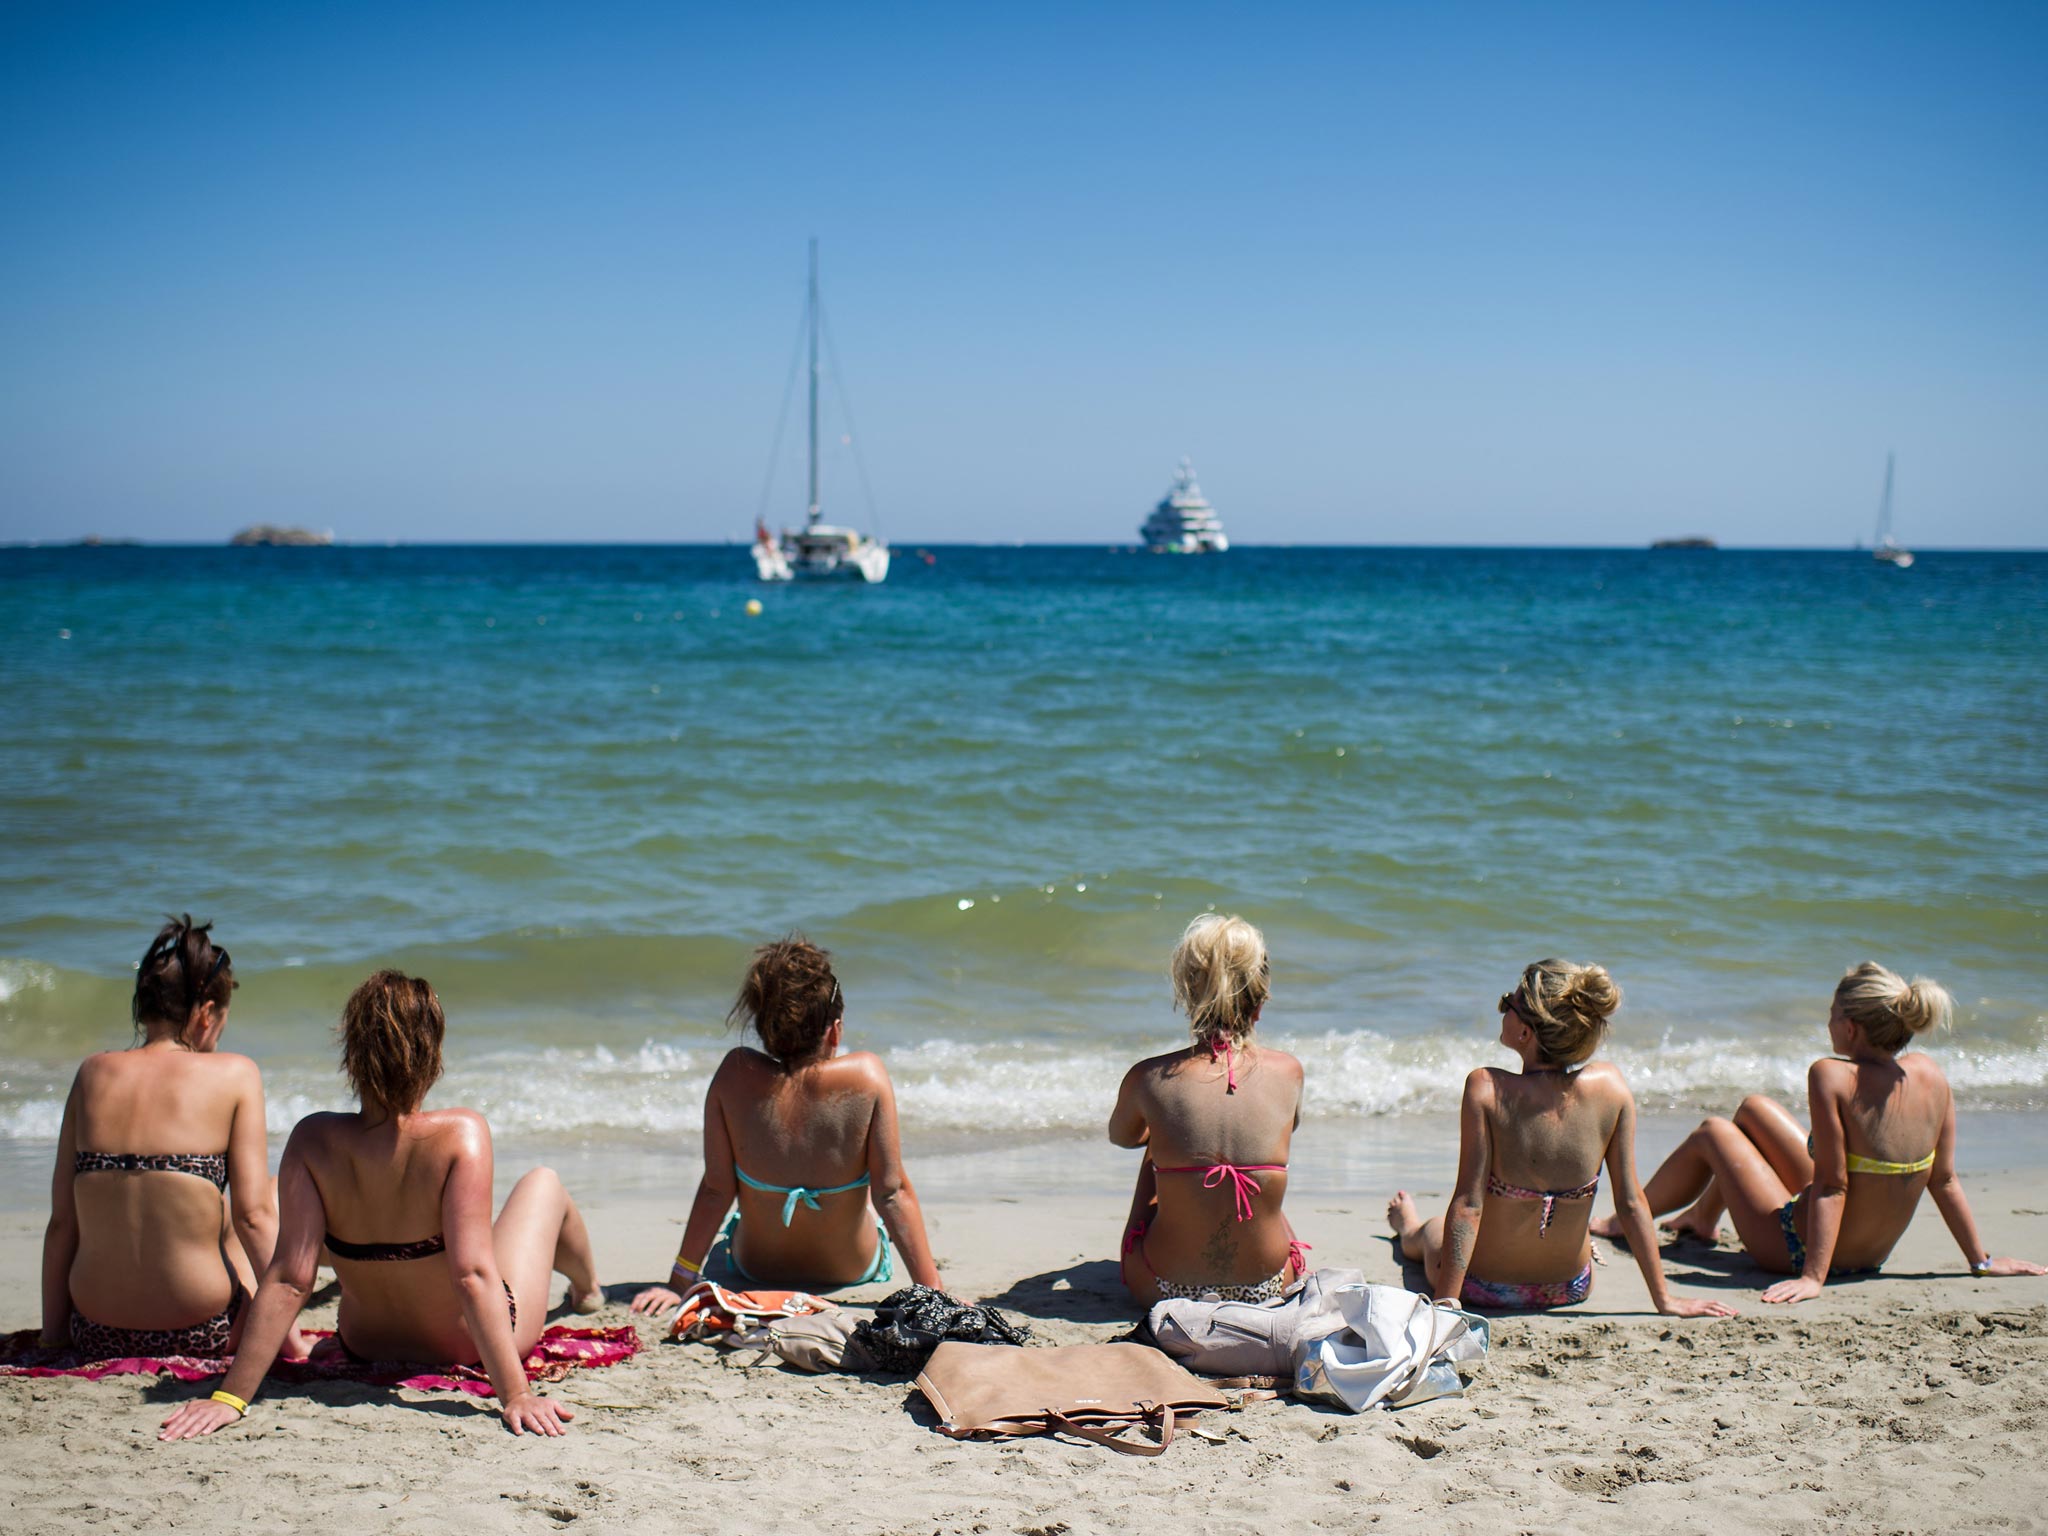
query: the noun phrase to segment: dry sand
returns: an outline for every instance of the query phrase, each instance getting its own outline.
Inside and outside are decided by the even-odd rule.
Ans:
[[[1498,1321],[1493,1354],[1465,1397],[1359,1418],[1283,1400],[1208,1419],[1225,1443],[1184,1437],[1156,1461],[1051,1440],[957,1444],[933,1432],[930,1413],[902,1382],[742,1369],[706,1345],[666,1345],[651,1325],[637,1360],[550,1389],[579,1408],[571,1434],[557,1441],[509,1437],[487,1401],[332,1383],[266,1393],[247,1421],[203,1443],[163,1446],[151,1438],[161,1417],[196,1389],[169,1380],[0,1380],[0,1492],[11,1530],[60,1533],[165,1529],[595,1531],[1095,1532],[1357,1530],[1548,1532],[2034,1531],[2048,1528],[2048,1279],[1973,1280],[1926,1202],[1885,1277],[1834,1284],[1818,1302],[1784,1311],[1756,1303],[1761,1277],[1731,1247],[1666,1250],[1677,1285],[1743,1306],[1737,1320],[1674,1322],[1651,1315],[1633,1261],[1609,1245],[1590,1301],[1560,1314]],[[1109,1257],[1124,1205],[1096,1148],[1057,1143],[995,1156],[928,1157],[919,1177],[948,1288],[1019,1312],[1046,1343],[1108,1339],[1132,1319]],[[1390,1283],[1401,1276],[1379,1216],[1388,1190],[1302,1179],[1288,1205],[1321,1263],[1357,1266]],[[600,1322],[626,1321],[623,1299],[671,1250],[687,1188],[661,1200],[624,1187],[586,1204],[616,1300]],[[1982,1225],[1998,1251],[2048,1258],[2048,1183],[2035,1163],[1998,1169],[1979,1135],[1969,1186]],[[24,1208],[2,1217],[8,1328],[32,1326],[41,1216]],[[1406,1182],[1440,1200],[1455,1134],[1440,1122],[1407,1122],[1398,1140],[1438,1177]],[[2040,1117],[1983,1117],[2030,1154]],[[1645,1161],[1670,1143],[1645,1132]]]

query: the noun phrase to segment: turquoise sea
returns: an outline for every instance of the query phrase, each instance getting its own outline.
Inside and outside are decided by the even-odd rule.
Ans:
[[[1759,1085],[1797,1096],[1837,974],[1865,956],[1945,981],[1961,1004],[1953,1035],[1934,1043],[1966,1103],[1993,1109],[2048,1100],[2048,555],[1926,553],[1906,572],[1846,553],[1254,549],[1194,560],[1090,548],[904,548],[881,589],[763,589],[735,547],[0,549],[0,1141],[47,1141],[78,1055],[127,1040],[130,969],[166,910],[214,918],[242,979],[228,1041],[265,1063],[275,1128],[342,1099],[328,1034],[344,995],[372,967],[394,963],[432,978],[452,1015],[446,1102],[472,1102],[527,1141],[604,1144],[649,1133],[686,1143],[749,946],[794,927],[835,950],[849,1001],[849,1039],[887,1054],[913,1131],[1016,1138],[1100,1123],[1124,1064],[1178,1039],[1163,967],[1185,920],[1214,905],[1265,927],[1276,973],[1265,1030],[1306,1059],[1312,1115],[1444,1110],[1468,1067],[1494,1056],[1495,999],[1527,961],[1550,953],[1608,964],[1626,993],[1611,1047],[1649,1108],[1721,1107]]]

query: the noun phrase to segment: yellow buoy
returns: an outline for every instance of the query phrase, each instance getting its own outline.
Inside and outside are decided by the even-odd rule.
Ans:
[[[763,611],[763,604],[757,599],[749,599],[745,605],[745,612],[750,616],[759,616]]]

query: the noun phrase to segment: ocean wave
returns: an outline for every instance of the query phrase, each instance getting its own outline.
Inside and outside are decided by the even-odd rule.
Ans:
[[[501,1137],[606,1141],[653,1137],[689,1143],[701,1132],[704,1089],[728,1043],[681,1044],[650,1040],[627,1050],[601,1045],[498,1049],[455,1066],[433,1092],[432,1104],[466,1104],[484,1113]],[[910,1133],[973,1133],[1001,1138],[1100,1128],[1134,1053],[1122,1047],[1048,1042],[983,1043],[938,1039],[882,1053],[894,1080],[902,1123]],[[1478,1052],[1470,1032],[1398,1037],[1367,1029],[1276,1036],[1269,1042],[1300,1057],[1305,1073],[1304,1117],[1313,1119],[1443,1113],[1455,1110],[1469,1069],[1505,1055]],[[1729,1112],[1745,1093],[1767,1092],[1797,1107],[1814,1053],[1804,1041],[1767,1046],[1732,1036],[1616,1043],[1607,1056],[1624,1072],[1645,1112]],[[1938,1058],[1965,1109],[2033,1108],[2048,1104],[2048,1041],[2024,1046],[1942,1047]],[[36,1064],[0,1062],[0,1140],[49,1141],[57,1136],[67,1075]],[[345,1085],[329,1063],[300,1060],[269,1065],[267,1119],[271,1135],[281,1137],[305,1114],[348,1106]]]

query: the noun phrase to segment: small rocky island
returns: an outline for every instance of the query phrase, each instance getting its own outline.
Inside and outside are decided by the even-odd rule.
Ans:
[[[1685,549],[1714,549],[1718,546],[1713,538],[1702,535],[1685,536],[1657,539],[1649,546],[1654,550]]]
[[[229,545],[240,547],[263,546],[326,546],[334,544],[332,531],[316,531],[303,528],[265,524],[256,524],[238,531],[230,538]]]

